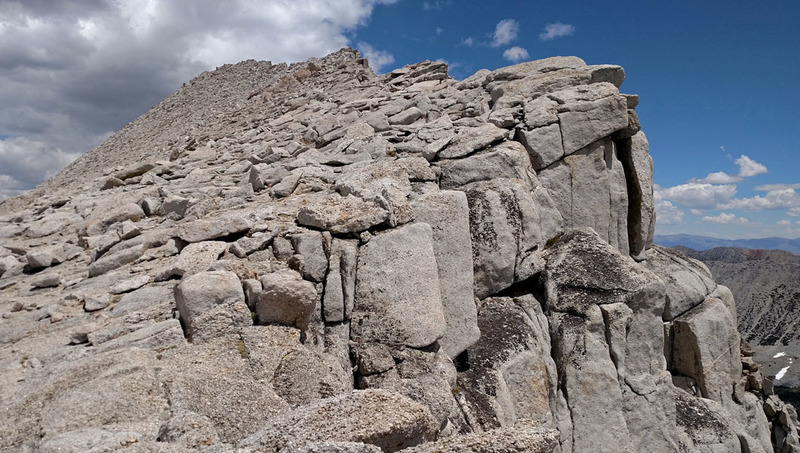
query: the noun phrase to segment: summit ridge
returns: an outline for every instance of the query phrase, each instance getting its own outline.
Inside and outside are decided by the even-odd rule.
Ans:
[[[738,334],[734,298],[699,261],[652,243],[655,221],[651,157],[635,111],[639,96],[619,93],[625,70],[615,65],[588,65],[578,57],[555,57],[477,73],[461,82],[448,77],[445,63],[425,61],[377,77],[354,49],[343,49],[323,58],[287,65],[248,61],[203,73],[31,193],[0,203],[0,350],[4,420],[0,421],[0,450],[59,451],[477,452],[790,452],[800,450],[795,409],[780,400]]]

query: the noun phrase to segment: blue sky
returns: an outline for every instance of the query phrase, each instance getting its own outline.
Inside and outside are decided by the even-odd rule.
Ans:
[[[230,0],[224,3],[208,0],[87,0],[45,5],[35,2],[4,0],[0,5],[0,53],[0,161],[0,198],[30,188],[137,116],[203,70],[249,58],[282,61],[299,61],[350,45],[361,50],[381,73],[426,59],[447,61],[453,78],[465,78],[481,68],[495,69],[518,61],[560,55],[577,55],[590,64],[619,64],[628,74],[621,91],[642,96],[637,110],[654,159],[659,209],[657,233],[689,233],[731,238],[779,236],[800,238],[800,118],[795,107],[800,105],[800,1],[782,0],[764,2],[718,1],[697,2],[569,1],[556,2],[465,0],[412,1],[408,0]]]

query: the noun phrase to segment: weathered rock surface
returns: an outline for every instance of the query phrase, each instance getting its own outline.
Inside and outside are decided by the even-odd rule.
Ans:
[[[502,428],[487,433],[473,434],[445,439],[402,450],[405,453],[453,453],[462,452],[485,453],[493,452],[512,453],[551,453],[558,447],[558,431],[541,428],[532,423],[522,421],[510,428]]]
[[[251,223],[246,219],[234,216],[230,217],[227,216],[215,219],[204,219],[182,224],[178,229],[177,236],[181,239],[189,243],[200,242],[248,231],[251,227]]]
[[[719,299],[709,297],[702,303],[674,321],[672,325],[672,368],[677,372],[694,379],[703,397],[722,403],[731,398],[731,385],[737,381],[741,374],[739,341],[736,335],[730,335],[736,328],[735,319],[731,317],[730,309]]]
[[[437,264],[433,247],[432,229],[428,224],[420,223],[402,227],[374,237],[359,250],[355,303],[352,314],[351,335],[356,341],[385,343],[421,348],[432,344],[445,334],[446,322],[442,304]]]
[[[353,391],[345,396],[320,401],[312,405],[290,412],[266,425],[258,432],[242,441],[239,446],[245,451],[278,451],[290,445],[297,446],[307,443],[324,440],[355,442],[361,442],[378,446],[384,452],[394,452],[433,439],[437,432],[437,425],[427,409],[405,397],[391,392],[380,390]],[[385,411],[386,407],[391,407],[393,411]]]
[[[559,371],[559,392],[565,395],[571,416],[572,451],[639,451],[644,448],[667,451],[678,449],[675,428],[663,425],[674,422],[674,404],[670,397],[671,386],[663,353],[663,337],[661,315],[664,305],[664,289],[662,281],[629,258],[621,255],[592,230],[571,230],[563,236],[544,253],[547,265],[542,277],[546,297],[545,305],[552,312],[550,328],[553,341],[553,358]],[[606,421],[601,425],[595,424],[598,416]],[[642,398],[651,394],[653,399]]]
[[[488,298],[483,301],[479,315],[480,340],[467,350],[469,357],[469,369],[461,373],[458,378],[459,391],[463,396],[469,420],[485,430],[502,427],[511,428],[521,420],[531,420],[542,426],[555,428],[553,415],[557,385],[556,367],[550,355],[550,340],[547,324],[539,303],[533,296],[528,295],[521,298]]]
[[[540,172],[539,179],[548,190],[564,219],[564,227],[576,227],[587,226],[593,228],[605,240],[625,254],[629,252],[627,219],[628,215],[628,199],[625,174],[622,164],[619,160],[615,143],[609,139],[603,139],[591,143]]]
[[[662,277],[666,285],[667,295],[667,304],[664,311],[664,321],[670,321],[703,302],[706,296],[710,294],[716,286],[709,270],[699,261],[691,259],[677,251],[654,245],[648,252],[648,258],[645,263],[646,267]]]
[[[466,195],[459,191],[443,191],[424,195],[414,201],[413,205],[416,219],[431,226],[434,255],[436,259],[442,307],[446,322],[446,330],[439,342],[450,357],[454,358],[477,340],[481,334],[477,324],[477,311],[472,290],[474,282],[472,260],[471,241],[469,227],[469,210]]]
[[[143,245],[136,245],[116,253],[107,255],[96,261],[89,266],[89,277],[94,277],[101,275],[137,260],[137,259],[143,255],[145,248]]]
[[[183,279],[180,284],[175,287],[175,300],[181,319],[186,327],[188,337],[190,341],[200,341],[218,336],[232,330],[252,324],[250,312],[245,303],[241,282],[233,272],[225,271],[212,271],[198,273]]]
[[[329,322],[340,322],[350,319],[354,304],[356,271],[358,248],[357,242],[350,240],[333,239],[331,246],[330,259],[327,276],[323,303],[324,319]]]
[[[274,323],[296,327],[302,330],[307,329],[309,318],[318,305],[318,296],[313,284],[304,280],[294,271],[287,270],[280,272],[266,274],[260,280],[262,290],[256,301],[255,311],[261,323]]]
[[[628,174],[626,178],[628,194],[628,203],[629,209],[628,218],[629,226],[628,231],[630,252],[631,256],[640,261],[644,259],[643,252],[652,245],[655,227],[655,213],[652,176],[653,172],[653,163],[648,151],[649,146],[644,133],[640,131],[623,143],[620,149],[620,158]]]
[[[635,109],[638,98],[618,92],[626,74],[619,66],[589,66],[576,57],[556,57],[478,73],[459,83],[449,77],[444,62],[421,62],[377,77],[355,51],[346,48],[327,57],[289,65],[248,61],[204,73],[30,194],[0,204],[0,451],[211,451],[356,452],[392,451],[557,452],[614,451],[799,452],[796,412],[773,394],[773,386],[738,335],[734,298],[699,262],[652,244],[654,217],[652,163]]]

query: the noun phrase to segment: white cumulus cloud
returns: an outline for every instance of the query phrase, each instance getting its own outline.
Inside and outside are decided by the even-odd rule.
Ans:
[[[515,40],[519,32],[519,26],[518,22],[512,19],[501,20],[496,26],[492,46],[497,47],[505,45]]]
[[[506,50],[503,54],[504,58],[513,62],[517,62],[529,59],[529,54],[527,50],[523,48],[518,46],[514,46]]]
[[[707,223],[724,224],[745,224],[749,223],[749,220],[745,218],[739,217],[734,214],[728,213],[723,212],[716,216],[706,216],[702,218],[702,221]]]
[[[540,33],[539,38],[546,41],[574,34],[575,30],[576,30],[575,26],[568,24],[564,24],[560,22],[555,23],[547,24],[542,32]]]
[[[724,172],[717,172],[709,173],[706,177],[699,180],[693,180],[692,182],[708,183],[713,184],[726,184],[740,182],[746,178],[763,174],[768,172],[766,166],[754,160],[743,154],[734,161],[739,167],[739,172],[735,175],[731,175]]]
[[[673,224],[680,224],[683,222],[684,212],[682,211],[667,200],[660,200],[655,203],[656,216],[658,224],[664,224],[668,225]]]
[[[734,161],[740,167],[739,176],[745,178],[767,173],[767,169],[764,165],[753,160],[746,155],[742,155]]]
[[[722,204],[728,203],[736,192],[737,188],[733,185],[716,185],[705,183],[691,182],[689,183],[665,188],[655,185],[654,194],[658,199],[676,202],[682,206],[687,208],[708,209],[713,209]]]
[[[752,197],[733,199],[726,203],[721,204],[719,208],[726,209],[738,209],[752,211],[756,211],[774,209],[789,209],[800,208],[800,195],[793,189],[779,189],[768,192],[764,197],[757,195]]]
[[[710,173],[704,178],[696,181],[702,183],[717,184],[726,184],[740,182],[742,178],[722,172],[713,172],[715,173]]]
[[[363,56],[368,60],[370,68],[376,73],[382,72],[383,68],[395,62],[394,56],[386,50],[379,50],[367,43],[362,41],[358,43],[357,48]]]

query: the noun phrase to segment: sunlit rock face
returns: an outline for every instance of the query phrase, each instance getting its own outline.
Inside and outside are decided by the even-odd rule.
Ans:
[[[15,451],[137,451],[424,452],[491,451],[496,452],[797,451],[796,413],[777,398],[751,358],[742,357],[732,296],[699,262],[652,244],[654,224],[652,162],[635,110],[639,97],[619,93],[625,72],[616,65],[588,65],[576,57],[556,57],[478,73],[460,82],[449,77],[444,63],[421,62],[377,77],[354,50],[345,49],[325,57],[291,65],[249,61],[204,73],[27,196],[0,203],[0,354],[4,416],[0,423],[0,449]]]

